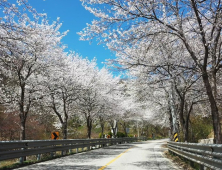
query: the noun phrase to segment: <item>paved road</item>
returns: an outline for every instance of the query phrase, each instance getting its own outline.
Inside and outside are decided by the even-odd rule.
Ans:
[[[81,169],[88,170],[104,170],[102,169],[109,170],[175,170],[177,169],[168,159],[164,158],[162,154],[165,149],[160,146],[168,140],[154,140],[152,141],[140,142],[128,144],[124,144],[107,147],[94,150],[87,152],[72,155],[36,164],[24,167],[18,169],[23,170],[83,170]]]

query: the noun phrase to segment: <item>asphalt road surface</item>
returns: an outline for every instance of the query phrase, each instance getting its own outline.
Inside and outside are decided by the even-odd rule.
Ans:
[[[140,142],[123,144],[111,146],[94,150],[88,152],[80,153],[48,161],[43,162],[36,164],[24,167],[17,169],[24,170],[104,170],[163,170],[172,170],[179,169],[169,160],[163,157],[163,152],[167,149],[160,147],[168,140],[151,140],[153,141]]]

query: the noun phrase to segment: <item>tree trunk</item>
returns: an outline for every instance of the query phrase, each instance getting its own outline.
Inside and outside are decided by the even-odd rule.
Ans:
[[[119,123],[121,124],[123,129],[126,136],[128,135],[127,132],[127,125],[124,121],[123,123]]]
[[[125,122],[123,124],[124,132],[127,138],[128,135],[127,132],[127,126]]]
[[[184,135],[184,137],[186,133],[187,133],[186,129],[186,125],[187,123],[184,119],[184,114],[185,100],[185,95],[184,95],[179,99],[181,99],[180,104],[179,118],[181,127],[182,129],[182,131]],[[184,142],[185,141],[187,140],[184,138]]]
[[[189,127],[190,115],[193,108],[193,102],[190,107],[189,111],[186,109],[187,116],[186,117],[185,126],[184,131],[185,129],[184,134],[184,140],[185,142],[189,142],[189,135],[188,137],[189,133]],[[187,104],[186,107],[187,109]]]
[[[19,117],[20,115],[20,124],[21,122],[20,127],[21,127],[20,136],[20,140],[25,140],[26,138],[25,134],[26,136],[25,130],[26,118],[27,114],[24,109],[25,101],[24,103],[25,99],[25,84],[23,83],[21,83],[21,95],[20,93],[21,97],[20,100],[21,100],[19,104],[20,110]]]
[[[65,120],[62,125],[62,127],[63,139],[67,139],[67,120]]]
[[[113,138],[117,137],[115,135],[116,131],[115,127],[112,127],[113,134]]]
[[[186,122],[185,122],[184,135],[184,141],[186,142],[190,141],[188,139],[188,134],[189,130],[188,132],[189,128],[189,123],[188,119],[189,119],[188,117]]]
[[[25,130],[26,131],[25,125],[27,125],[25,123],[27,122],[25,120],[27,119],[21,118],[23,116],[19,117],[22,119],[21,122],[20,128],[21,126],[20,135],[20,140],[25,140],[26,138],[25,134],[26,136],[26,134]],[[26,156],[19,158],[23,160],[21,161],[26,161]],[[26,148],[21,148],[24,149]]]
[[[101,130],[102,138],[104,138],[104,123],[101,123]]]
[[[173,123],[171,111],[170,106],[169,109],[169,114],[170,128],[170,139],[174,138],[173,137]]]
[[[101,129],[102,138],[106,137],[104,135],[104,128],[105,124],[103,118],[101,116],[99,117]]]
[[[20,124],[21,122],[20,126],[21,130],[20,128],[20,140],[25,140],[26,138],[26,128],[25,130],[26,120],[25,122],[24,118],[21,118]]]
[[[185,122],[184,129],[184,142],[188,142],[188,138],[189,126],[189,117],[187,117]]]
[[[113,126],[112,131],[113,129],[113,137],[116,138],[116,135],[118,130],[117,127],[118,129],[118,124],[116,120],[114,120]]]
[[[170,96],[170,100],[169,98],[170,102],[170,110],[172,118],[173,131],[171,132],[175,133],[178,133],[179,131],[179,129],[177,121],[177,117],[176,113],[175,104],[174,105],[175,98],[173,92],[173,85],[172,87],[171,91],[172,89]]]
[[[89,115],[87,118],[87,135],[90,140],[91,138],[91,133],[92,125],[92,121]]]
[[[149,126],[148,125],[144,126],[146,127],[146,137],[148,137],[149,133],[148,135]]]
[[[216,73],[215,69],[213,69],[212,74],[212,85],[213,93],[216,103],[217,101],[217,82]]]
[[[221,127],[219,114],[217,104],[215,99],[213,93],[211,86],[209,82],[209,78],[207,73],[205,72],[207,71],[203,72],[202,76],[204,84],[206,89],[210,104],[212,119],[213,123],[214,137],[214,143],[219,144],[221,144],[222,143],[221,132]]]

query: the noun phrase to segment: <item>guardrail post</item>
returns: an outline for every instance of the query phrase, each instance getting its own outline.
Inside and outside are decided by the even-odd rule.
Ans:
[[[56,150],[55,152],[53,151],[51,152],[50,153],[50,157],[53,158],[56,154]],[[56,147],[55,143],[54,145],[51,146]]]
[[[24,157],[20,157],[19,162],[21,164],[23,164],[24,160]]]
[[[54,152],[51,152],[50,155],[52,159],[54,156]]]
[[[72,149],[69,149],[69,154],[72,154]]]
[[[20,157],[19,162],[21,164],[23,164],[24,160],[23,157]]]
[[[188,160],[191,167],[194,167],[194,163],[195,162],[191,161]]]
[[[54,156],[54,152],[52,152],[54,151],[50,152],[50,157],[53,158]],[[54,146],[56,145],[51,145]]]
[[[40,161],[41,159],[41,154],[38,154],[37,157],[37,161]]]
[[[25,163],[24,162],[24,157],[20,157],[19,162],[21,164]],[[21,148],[21,150],[24,150],[24,148]]]
[[[204,170],[204,168],[205,170],[204,165],[200,165],[200,170]]]
[[[76,153],[78,153],[78,148],[76,148]]]
[[[41,157],[41,154],[37,154],[37,161],[40,161]],[[39,146],[38,148],[40,148]]]

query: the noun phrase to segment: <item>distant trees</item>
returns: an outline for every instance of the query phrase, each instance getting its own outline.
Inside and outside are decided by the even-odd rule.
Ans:
[[[114,106],[119,105],[117,103],[114,105],[113,98],[116,97],[115,92],[118,88],[119,78],[113,78],[113,75],[108,72],[107,69],[104,68],[100,70],[96,69],[92,70],[89,69],[89,73],[85,76],[89,76],[85,82],[83,87],[83,91],[81,96],[79,99],[78,108],[79,112],[83,114],[87,125],[87,128],[88,138],[91,138],[91,132],[92,126],[93,121],[99,120],[102,129],[104,125],[102,121],[108,117],[110,110],[115,110]]]

